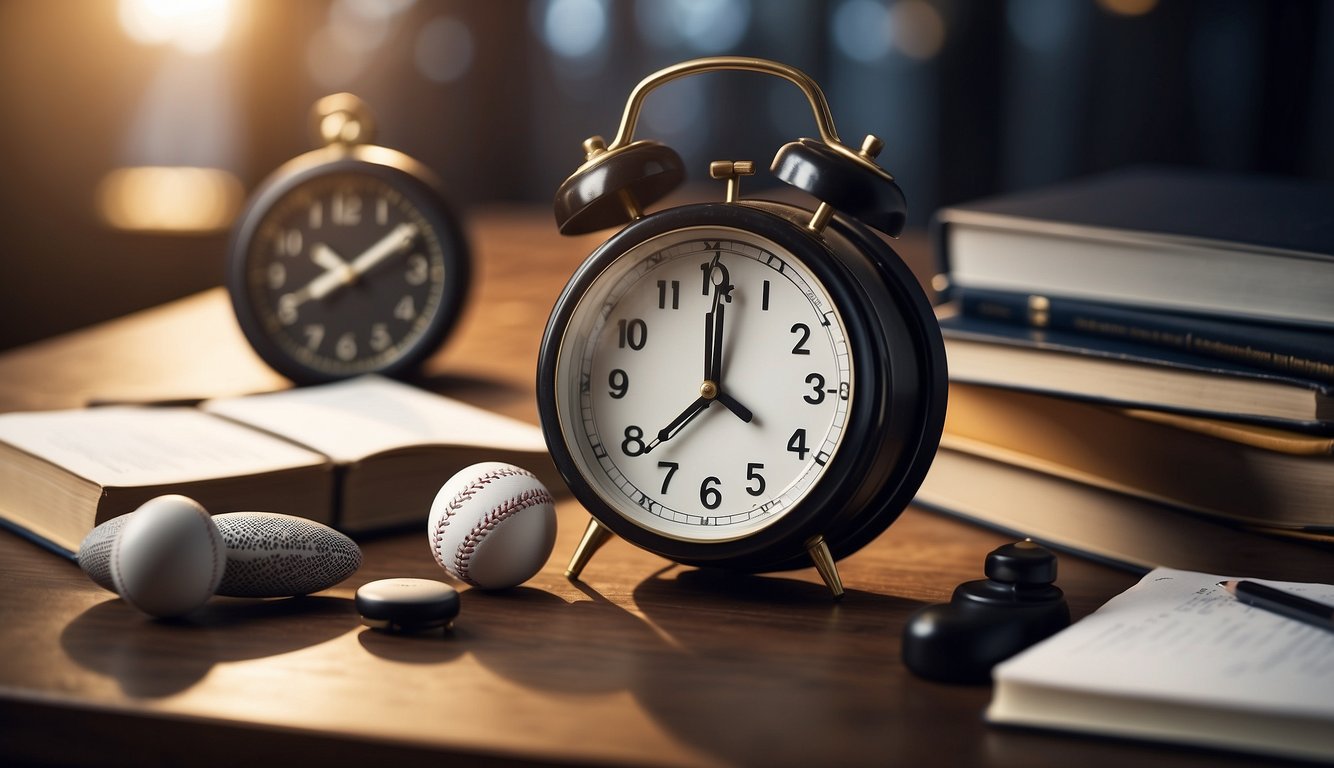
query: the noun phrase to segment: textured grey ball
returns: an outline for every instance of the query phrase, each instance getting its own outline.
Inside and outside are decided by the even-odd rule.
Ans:
[[[345,535],[325,525],[299,517],[266,512],[238,512],[213,516],[227,547],[227,565],[216,594],[237,597],[277,597],[302,595],[327,589],[349,577],[361,566],[362,555],[358,545]]]
[[[226,568],[215,594],[236,597],[284,597],[308,594],[329,588],[349,577],[360,567],[362,556],[358,545],[345,535],[325,525],[299,517],[267,512],[237,512],[212,516],[226,545]],[[99,586],[114,592],[109,565],[113,542],[129,518],[129,514],[111,519],[94,528],[81,543],[77,558],[79,566]]]
[[[98,585],[109,591],[116,592],[110,569],[110,557],[115,538],[130,517],[130,513],[107,520],[94,528],[82,541],[77,556],[77,561],[81,569]]]

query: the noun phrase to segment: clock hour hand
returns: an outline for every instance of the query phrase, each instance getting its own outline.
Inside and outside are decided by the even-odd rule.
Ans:
[[[350,265],[328,246],[322,243],[316,243],[311,250],[311,258],[314,263],[325,268],[326,271],[309,284],[309,298],[318,300],[323,298],[338,288],[353,282],[357,276]]]
[[[711,403],[712,399],[702,396],[697,399],[663,429],[659,430],[654,440],[645,446],[643,453],[647,453],[660,444],[672,438],[677,434],[700,413],[704,411]]]
[[[311,248],[310,258],[312,262],[328,271],[347,270],[350,264],[335,251],[324,243],[315,243]]]
[[[720,403],[744,422],[748,423],[752,421],[753,417],[753,413],[746,407],[734,398],[728,393],[720,389],[717,393],[716,398]]]

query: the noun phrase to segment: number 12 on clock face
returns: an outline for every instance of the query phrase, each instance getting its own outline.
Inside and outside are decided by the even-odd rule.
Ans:
[[[572,347],[556,373],[558,410],[575,438],[572,453],[600,497],[630,521],[657,534],[678,540],[708,542],[735,540],[771,526],[807,494],[841,446],[850,412],[853,367],[844,322],[822,283],[790,251],[757,233],[723,227],[698,227],[672,231],[633,246],[596,277],[573,312],[565,338]]]

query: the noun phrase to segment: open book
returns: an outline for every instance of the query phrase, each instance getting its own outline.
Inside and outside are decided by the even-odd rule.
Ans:
[[[130,511],[157,494],[180,493],[196,499],[213,513],[250,510],[294,514],[356,532],[425,520],[436,491],[455,471],[481,460],[505,461],[525,466],[550,483],[555,477],[541,432],[537,427],[387,379],[370,376],[338,383],[265,394],[205,401],[198,407],[113,406],[64,411],[0,414],[0,521],[58,550],[73,552],[88,531],[105,520]]]
[[[994,669],[995,691],[986,717],[990,722],[1063,729],[1326,760],[1334,760],[1334,633],[1238,602],[1217,584],[1227,577],[1159,568],[1088,617]],[[1316,600],[1334,603],[1334,586],[1303,583],[1266,582]]]

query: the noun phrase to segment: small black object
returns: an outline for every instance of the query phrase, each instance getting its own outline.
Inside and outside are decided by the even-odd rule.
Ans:
[[[967,582],[956,587],[950,603],[927,606],[916,612],[905,626],[902,650],[905,665],[914,673],[933,680],[956,683],[989,683],[993,666],[1070,625],[1069,611],[1061,590],[1053,584],[1057,570],[1056,557],[1048,550],[1028,540],[998,547],[987,556],[985,566],[986,579]]]
[[[397,578],[370,582],[358,589],[355,596],[355,605],[363,624],[377,630],[402,633],[417,632],[449,626],[459,613],[460,599],[457,590],[441,581],[413,578]]]

